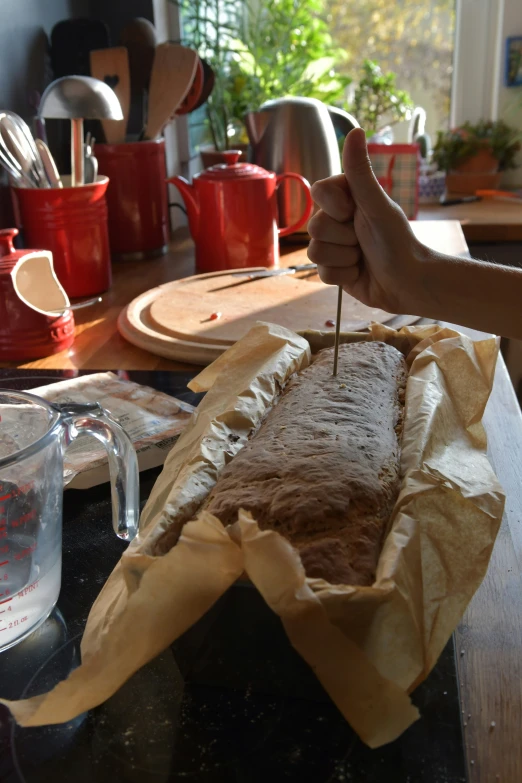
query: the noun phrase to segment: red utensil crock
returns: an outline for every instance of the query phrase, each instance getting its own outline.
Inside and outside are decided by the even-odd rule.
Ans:
[[[107,290],[111,283],[111,264],[107,223],[107,207],[105,198],[108,182],[107,177],[99,177],[97,182],[76,187],[52,188],[12,188],[15,212],[19,225],[23,230],[24,244],[52,251],[55,273],[69,297],[81,297],[99,294]]]
[[[279,175],[252,164],[237,163],[241,152],[229,151],[224,153],[227,163],[214,166],[195,176],[192,185],[181,177],[174,177],[167,180],[178,188],[182,195],[188,212],[189,225],[196,247],[196,268],[199,273],[259,266],[272,267],[279,264],[279,238],[293,233],[306,223],[314,209],[309,184],[300,174],[290,172]],[[305,194],[305,209],[299,220],[292,225],[278,228],[277,187],[283,179],[293,179],[299,182]]]
[[[107,194],[109,235],[112,258],[123,260],[135,260],[162,254],[167,251],[169,238],[169,215],[166,182],[165,143],[163,139],[112,145],[106,144],[97,144],[95,150],[99,165],[99,172],[110,178]]]

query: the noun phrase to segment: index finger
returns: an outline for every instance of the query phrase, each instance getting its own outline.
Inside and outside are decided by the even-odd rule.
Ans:
[[[345,222],[353,220],[355,209],[355,204],[351,194],[345,175],[337,175],[315,182],[312,187],[311,194],[314,201],[325,213],[338,222]]]

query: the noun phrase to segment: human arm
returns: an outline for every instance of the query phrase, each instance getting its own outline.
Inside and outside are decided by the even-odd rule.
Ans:
[[[460,257],[451,257],[429,249],[416,239],[403,212],[382,190],[371,170],[363,131],[356,129],[347,138],[343,154],[345,174],[318,182],[313,186],[312,195],[320,209],[309,222],[309,232],[312,238],[308,252],[309,258],[318,264],[321,279],[328,284],[342,285],[345,290],[367,305],[384,309],[390,312],[418,315],[516,338],[522,339],[522,269],[502,266]]]

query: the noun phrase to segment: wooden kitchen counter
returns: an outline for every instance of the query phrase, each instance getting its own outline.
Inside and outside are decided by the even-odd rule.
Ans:
[[[188,365],[159,357],[132,345],[119,335],[117,328],[117,319],[122,308],[143,292],[169,281],[189,276],[195,273],[193,245],[186,230],[182,229],[175,234],[169,253],[162,257],[140,262],[118,263],[113,265],[113,286],[104,296],[100,304],[75,311],[76,337],[74,345],[69,349],[43,359],[20,363],[0,363],[0,367],[17,366],[21,368],[48,369],[104,369],[141,370],[182,369]],[[449,220],[441,224],[425,221],[413,221],[412,226],[420,241],[445,253],[454,254],[467,252],[467,247],[458,222]],[[307,263],[306,245],[294,246],[283,244],[281,264]]]
[[[498,242],[522,242],[522,202],[512,203],[505,201],[485,199],[479,202],[467,203],[444,207],[437,204],[420,205],[418,216],[419,221],[438,221],[459,220],[467,242],[493,243]]]
[[[469,778],[469,783],[521,783],[522,775],[522,622],[522,416],[504,362],[500,356],[493,393],[485,415],[491,461],[507,495],[505,514],[487,575],[472,601],[455,635]],[[163,359],[134,347],[118,335],[116,323],[121,308],[138,295],[153,287],[194,273],[192,244],[185,233],[176,236],[169,254],[162,258],[143,262],[114,265],[114,285],[100,305],[77,312],[77,339],[72,349],[45,359],[18,365],[25,368],[52,369],[126,369],[131,370],[182,369],[188,366]],[[466,243],[459,222],[440,219],[452,216],[450,208],[434,220],[413,222],[414,231],[423,242],[443,252],[454,254],[467,253]],[[296,249],[285,246],[284,264],[306,261],[306,248],[302,246]],[[522,221],[522,205],[517,213]],[[495,209],[507,208],[496,204]]]

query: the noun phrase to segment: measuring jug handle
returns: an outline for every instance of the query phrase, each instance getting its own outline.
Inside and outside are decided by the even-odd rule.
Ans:
[[[117,421],[97,403],[76,404],[72,403],[54,404],[52,407],[59,411],[64,432],[64,447],[74,440],[85,435],[92,435],[102,443],[107,451],[110,474],[113,526],[115,533],[121,538],[128,541],[132,540],[138,532],[139,510],[139,474],[136,452],[129,437]]]

